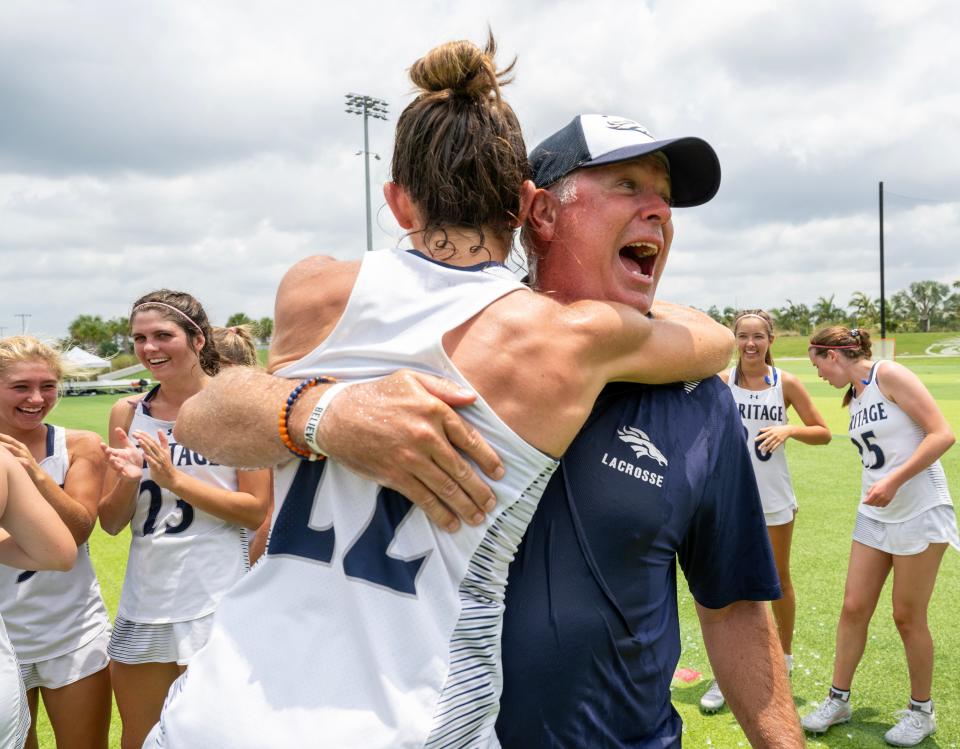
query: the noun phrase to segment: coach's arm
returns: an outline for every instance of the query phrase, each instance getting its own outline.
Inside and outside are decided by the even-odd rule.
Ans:
[[[766,601],[738,601],[720,609],[710,609],[697,604],[697,611],[710,663],[727,703],[743,729],[752,747],[759,748],[793,749],[806,746],[804,736],[793,700],[782,649]]]
[[[459,452],[472,460],[492,479],[503,476],[502,461],[472,427],[464,422],[453,409],[473,402],[477,396],[444,379],[402,370],[382,379],[355,384],[339,393],[330,404],[318,428],[317,441],[323,451],[358,474],[396,490],[424,509],[433,522],[452,531],[459,527],[458,516],[473,524],[483,521],[483,512],[494,508],[495,495]],[[252,368],[234,367],[214,377],[202,391],[182,404],[173,433],[178,442],[220,463],[245,468],[272,466],[292,458],[280,439],[277,426],[279,412],[296,383]],[[307,448],[302,436],[309,415],[328,385],[307,389],[296,401],[290,415],[289,434],[298,447]]]

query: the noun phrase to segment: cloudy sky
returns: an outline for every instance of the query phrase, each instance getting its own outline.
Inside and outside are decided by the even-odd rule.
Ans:
[[[921,279],[960,280],[960,6],[952,0],[727,0],[599,0],[575,2],[317,2],[302,0],[167,0],[143,4],[122,0],[5,0],[0,5],[0,333],[20,332],[22,312],[30,331],[56,337],[77,314],[125,315],[133,298],[162,285],[194,292],[217,323],[238,310],[255,317],[271,314],[275,287],[286,267],[309,253],[358,258],[365,245],[361,118],[344,113],[343,94],[355,91],[388,100],[395,114],[411,99],[407,66],[433,45],[455,37],[482,41],[490,23],[505,59],[518,55],[517,82],[507,90],[531,146],[580,112],[619,114],[641,121],[657,136],[700,135],[715,145],[724,170],[719,195],[706,207],[676,210],[677,236],[660,296],[696,306],[775,306],[833,295],[844,306],[854,290],[879,295],[877,186],[885,182],[887,293]],[[394,245],[400,235],[380,197],[396,118],[370,123],[372,166],[376,246]]]

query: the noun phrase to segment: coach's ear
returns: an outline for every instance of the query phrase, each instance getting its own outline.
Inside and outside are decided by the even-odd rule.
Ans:
[[[560,202],[555,194],[545,189],[537,188],[530,197],[529,206],[526,223],[527,228],[543,240],[552,240],[556,233],[556,227],[560,209]]]

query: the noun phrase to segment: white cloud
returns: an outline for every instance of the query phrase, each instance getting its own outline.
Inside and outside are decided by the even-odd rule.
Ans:
[[[12,0],[0,8],[0,328],[20,329],[13,313],[28,312],[32,329],[61,334],[76,313],[122,315],[138,294],[161,285],[191,289],[207,304],[214,321],[241,310],[255,316],[270,314],[275,285],[291,262],[314,251],[355,258],[365,246],[361,121],[343,112],[343,93],[357,91],[390,100],[391,121],[370,123],[372,162],[376,245],[392,244],[400,234],[378,194],[388,168],[395,116],[410,98],[405,68],[430,46],[453,37],[482,40],[488,21],[497,35],[503,62],[518,54],[517,82],[507,91],[532,145],[581,111],[629,114],[662,135],[698,134],[717,147],[725,182],[711,205],[677,213],[678,237],[661,293],[696,305],[777,305],[834,293],[844,303],[855,289],[877,294],[877,181],[885,180],[887,200],[887,289],[893,291],[921,278],[958,279],[960,179],[952,159],[960,130],[960,96],[954,83],[960,55],[953,38],[960,12],[948,1],[897,2],[751,1],[594,2],[587,13],[582,2],[455,4],[418,0],[394,6],[363,0],[337,6],[293,1],[130,4],[115,0],[34,3]]]

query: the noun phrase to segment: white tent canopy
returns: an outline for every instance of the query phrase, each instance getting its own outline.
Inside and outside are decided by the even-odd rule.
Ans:
[[[94,369],[108,369],[112,366],[109,361],[86,351],[77,346],[64,353],[62,358],[71,363],[85,368]]]

